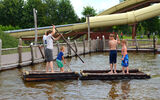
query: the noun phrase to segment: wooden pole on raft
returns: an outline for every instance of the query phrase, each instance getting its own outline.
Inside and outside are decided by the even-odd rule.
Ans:
[[[58,55],[60,51],[59,42],[58,40],[57,42],[57,55]]]
[[[22,39],[20,37],[19,39],[18,51],[19,61],[18,60],[19,65],[17,66],[21,66],[22,62]]]
[[[74,40],[75,49],[76,53],[78,53],[77,44],[76,40]]]
[[[45,59],[45,57],[42,51],[41,46],[38,46],[39,49],[43,59]]]
[[[56,31],[60,34],[61,34],[61,35],[63,39],[72,50],[75,54],[77,56],[78,56],[79,59],[84,63],[83,59],[81,58],[71,46],[61,33],[59,33],[59,31],[55,28]]]

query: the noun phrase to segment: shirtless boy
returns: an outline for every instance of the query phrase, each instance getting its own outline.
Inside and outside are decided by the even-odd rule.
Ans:
[[[112,74],[113,72],[113,65],[114,67],[114,73],[117,73],[116,70],[117,54],[117,45],[121,43],[120,42],[118,34],[117,35],[117,40],[114,39],[114,34],[110,34],[109,39],[109,46],[110,50],[109,59],[110,67],[111,71],[110,72],[108,72]]]

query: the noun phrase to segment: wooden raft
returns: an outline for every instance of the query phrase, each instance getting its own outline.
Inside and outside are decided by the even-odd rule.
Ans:
[[[56,80],[77,80],[79,77],[79,73],[77,72],[60,72],[48,73],[45,71],[24,71],[23,73],[23,77],[24,81],[41,81]]]
[[[115,80],[130,79],[149,79],[150,77],[150,75],[148,75],[142,72],[137,69],[131,69],[130,71],[129,69],[129,74],[124,74],[123,75],[122,70],[117,70],[117,74],[111,74],[107,73],[111,70],[84,70],[80,72],[80,80]]]

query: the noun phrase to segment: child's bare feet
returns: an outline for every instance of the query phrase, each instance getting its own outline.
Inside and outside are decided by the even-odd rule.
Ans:
[[[122,71],[123,74],[126,74],[124,73],[126,72]]]
[[[113,71],[111,71],[107,73],[112,74],[113,74]]]
[[[118,72],[114,71],[115,74],[118,74],[116,73]]]
[[[128,70],[126,74],[129,74]]]

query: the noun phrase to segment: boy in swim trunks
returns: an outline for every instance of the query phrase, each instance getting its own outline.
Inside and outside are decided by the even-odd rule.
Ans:
[[[117,35],[117,40],[114,39],[114,34],[110,34],[109,39],[109,46],[110,50],[109,59],[110,67],[111,71],[110,72],[108,72],[112,74],[113,72],[113,65],[114,67],[114,73],[117,73],[116,70],[117,54],[117,45],[121,43],[120,42],[118,34]]]
[[[60,72],[64,72],[64,69],[63,64],[61,60],[63,60],[65,65],[66,63],[64,59],[64,58],[63,54],[64,56],[63,52],[65,51],[65,47],[63,46],[59,49],[61,50],[58,55],[56,59],[56,62],[59,68],[60,68]]]
[[[121,49],[122,57],[122,64],[121,62],[122,68],[122,73],[125,74],[125,67],[127,70],[127,75],[129,72],[128,66],[129,64],[129,58],[127,53],[126,40],[122,40],[121,44],[122,46],[122,51]]]

